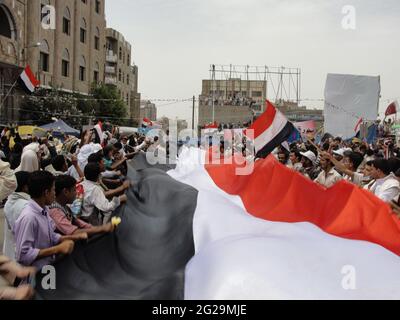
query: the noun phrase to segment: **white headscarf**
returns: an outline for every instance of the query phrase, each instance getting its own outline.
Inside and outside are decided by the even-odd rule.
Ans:
[[[14,171],[17,172],[23,171],[31,173],[39,170],[39,160],[37,154],[34,150],[29,149],[25,151],[24,151],[21,158],[21,163],[19,167]]]

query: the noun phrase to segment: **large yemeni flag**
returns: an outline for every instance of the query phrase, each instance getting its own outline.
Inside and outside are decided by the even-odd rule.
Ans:
[[[27,66],[21,74],[19,78],[19,80],[21,84],[27,92],[32,93],[35,91],[35,90],[40,84],[39,80],[37,80],[29,66]]]
[[[344,181],[327,190],[280,164],[272,156],[256,161],[252,175],[238,176],[236,163],[219,165],[203,164],[207,156],[203,150],[183,148],[176,168],[164,173],[164,166],[149,167],[143,153],[130,163],[129,179],[134,183],[128,193],[128,203],[118,214],[123,220],[115,234],[103,236],[84,245],[78,244],[72,255],[56,265],[57,277],[56,290],[37,289],[40,298],[49,299],[235,299],[400,299],[400,278],[396,276],[400,267],[400,224],[388,206],[372,194]],[[355,278],[349,282],[349,273],[353,272]]]
[[[290,138],[290,136],[295,129],[292,123],[288,121],[284,115],[274,107],[272,103],[267,100],[266,103],[266,109],[265,113],[261,115],[245,133],[249,139],[254,139],[255,150],[258,158],[264,158],[272,152],[277,147]],[[254,133],[254,138],[251,133],[252,129]]]

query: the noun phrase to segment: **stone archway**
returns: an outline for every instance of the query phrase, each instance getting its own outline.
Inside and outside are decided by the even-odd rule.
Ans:
[[[0,4],[0,36],[1,36],[14,40],[16,40],[17,36],[16,24],[12,14],[11,12],[6,5],[2,4]]]

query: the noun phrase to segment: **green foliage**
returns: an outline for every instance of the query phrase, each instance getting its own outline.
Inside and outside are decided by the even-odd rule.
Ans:
[[[31,121],[36,125],[42,125],[51,122],[54,117],[63,119],[69,124],[79,129],[83,125],[87,125],[92,120],[100,118],[104,120],[108,120],[116,125],[122,125],[126,123],[127,108],[125,104],[118,95],[116,88],[103,85],[99,85],[93,87],[89,96],[73,93],[66,93],[55,88],[49,89],[39,89],[32,95],[25,97],[21,103],[20,120],[26,122]]]

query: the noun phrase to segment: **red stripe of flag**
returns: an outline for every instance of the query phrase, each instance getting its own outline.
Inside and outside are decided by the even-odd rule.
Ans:
[[[255,139],[268,129],[272,124],[274,122],[275,116],[277,112],[276,108],[272,105],[272,103],[267,100],[266,103],[266,110],[249,129],[250,130],[254,130],[254,139]],[[247,135],[247,133],[245,130],[245,135]]]
[[[39,86],[40,85],[40,81],[36,79],[36,78],[31,69],[30,66],[28,66],[25,68],[25,72],[32,84],[35,88]]]
[[[330,189],[325,189],[310,180],[278,163],[272,155],[269,158],[255,162],[253,174],[249,175],[237,175],[238,164],[212,165],[206,165],[206,170],[216,185],[230,195],[238,195],[242,200],[247,212],[258,218],[278,222],[297,223],[308,222],[314,224],[329,234],[343,238],[367,241],[378,244],[400,256],[400,221],[393,213],[390,207],[371,193],[345,181],[340,182]]]

